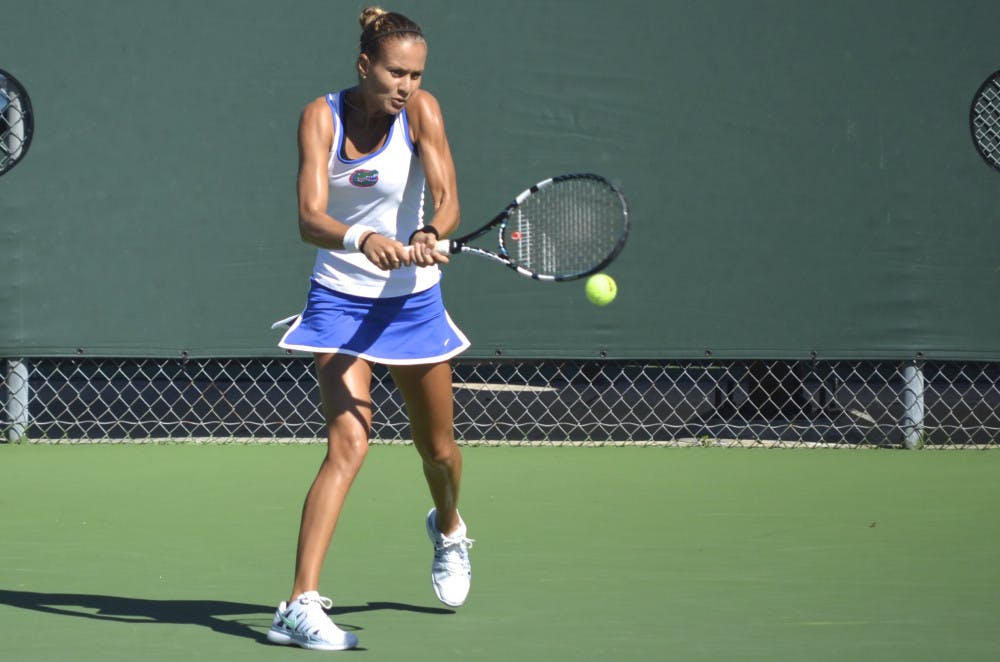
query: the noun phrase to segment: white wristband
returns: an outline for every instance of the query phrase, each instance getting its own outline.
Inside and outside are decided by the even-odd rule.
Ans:
[[[359,252],[360,250],[358,243],[361,238],[368,232],[374,232],[374,228],[358,224],[354,224],[349,227],[343,238],[343,249],[352,252]]]

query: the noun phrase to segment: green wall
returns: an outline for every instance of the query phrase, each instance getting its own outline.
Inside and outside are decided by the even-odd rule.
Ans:
[[[539,284],[471,258],[455,258],[443,281],[450,312],[475,343],[468,356],[659,358],[799,358],[897,358],[1000,359],[1000,257],[1000,173],[986,166],[973,148],[967,123],[972,94],[1000,64],[995,33],[1000,7],[996,1],[858,0],[824,3],[783,0],[469,2],[439,0],[385,4],[421,22],[431,44],[425,86],[441,100],[457,165],[466,230],[481,224],[533,181],[564,172],[598,171],[622,186],[633,208],[633,231],[621,258],[607,270],[620,282],[619,298],[606,309],[587,304],[581,283]],[[18,75],[32,95],[37,121],[34,145],[26,161],[0,180],[0,356],[84,355],[127,356],[262,356],[280,354],[269,322],[302,309],[314,251],[298,239],[294,191],[297,115],[310,99],[352,83],[361,3],[307,0],[285,3],[249,0],[38,1],[1,3],[0,67]]]

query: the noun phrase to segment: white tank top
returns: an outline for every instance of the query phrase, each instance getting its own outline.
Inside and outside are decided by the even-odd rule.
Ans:
[[[406,243],[412,233],[423,224],[425,177],[421,161],[411,141],[405,108],[395,117],[384,144],[378,151],[355,160],[347,159],[343,151],[344,130],[342,122],[344,90],[325,97],[333,115],[334,137],[328,162],[329,195],[327,212],[330,216],[348,225],[359,223],[370,227],[379,233]],[[409,267],[388,271],[380,270],[361,253],[338,250],[318,249],[312,278],[321,285],[342,293],[371,298],[395,297],[424,291],[440,281],[440,271],[437,266],[423,267]]]

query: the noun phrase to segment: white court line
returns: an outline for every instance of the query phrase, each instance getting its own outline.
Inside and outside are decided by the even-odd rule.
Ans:
[[[556,392],[558,389],[554,387],[508,384],[474,383],[472,382],[455,383],[455,388],[463,388],[468,390],[479,391],[518,392]]]

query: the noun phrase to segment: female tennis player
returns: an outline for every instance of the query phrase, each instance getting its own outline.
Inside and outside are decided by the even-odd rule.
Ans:
[[[299,130],[300,167],[298,176],[299,228],[303,240],[318,247],[306,308],[279,342],[280,347],[314,353],[329,448],[305,500],[301,518],[293,586],[289,599],[279,604],[268,634],[269,641],[325,651],[355,648],[357,636],[339,629],[324,612],[333,603],[319,593],[320,571],[348,491],[366,456],[372,419],[371,384],[373,364],[386,364],[406,403],[414,441],[434,505],[424,522],[434,547],[431,576],[437,598],[451,607],[464,604],[472,576],[467,552],[472,543],[457,508],[463,459],[454,438],[451,359],[470,345],[442,304],[439,265],[449,259],[434,250],[434,243],[457,228],[460,214],[455,171],[438,102],[420,87],[428,48],[419,25],[401,14],[370,7],[362,11],[357,85],[316,99],[303,110]],[[423,221],[425,186],[433,200],[433,223]]]

